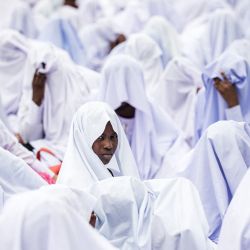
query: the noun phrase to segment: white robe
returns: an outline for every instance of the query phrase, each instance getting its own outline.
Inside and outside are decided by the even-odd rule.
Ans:
[[[4,148],[4,149],[9,151],[9,152],[25,161],[27,165],[28,165],[37,172],[40,173],[45,173],[52,177],[54,176],[54,173],[48,168],[45,165],[38,161],[33,153],[29,151],[18,142],[15,136],[10,133],[10,132],[1,120],[0,121],[0,147]]]
[[[194,135],[195,117],[195,106],[196,102],[197,88],[202,85],[201,71],[200,71],[188,60],[182,57],[178,57],[173,59],[169,62],[162,75],[158,85],[156,87],[153,94],[153,97],[158,104],[171,116],[175,123],[179,125],[184,132],[186,141],[191,145],[193,144]]]
[[[240,182],[250,165],[250,131],[249,126],[247,123],[231,121],[220,121],[210,126],[203,135],[193,150],[173,166],[166,169],[165,177],[174,177],[179,176],[187,178],[192,181],[198,190],[200,195],[210,228],[209,233],[211,239],[217,241],[222,221],[228,206]]]
[[[7,150],[0,148],[0,190],[1,188],[0,194],[0,210],[2,209],[8,199],[12,196],[18,193],[25,192],[31,190],[37,189],[47,184],[40,176],[36,173],[21,159],[15,156]]]
[[[207,237],[208,233],[208,225],[199,198],[198,194],[193,185],[188,181],[184,179],[157,179],[143,182],[131,177],[117,177],[102,181],[92,186],[89,192],[98,199],[93,211],[97,214],[96,229],[112,243],[113,245],[122,250],[135,250],[139,249],[148,250],[154,249],[163,250],[185,250],[189,249],[196,250],[207,250],[214,249],[212,244]]]
[[[99,102],[89,102],[82,106],[75,114],[72,124],[67,149],[57,181],[59,183],[78,188],[85,188],[100,180],[112,177],[108,169],[110,169],[114,176],[128,175],[139,178],[135,161],[128,143],[127,139],[120,122],[116,114],[107,104]],[[118,137],[118,145],[115,153],[108,164],[104,165],[92,149],[92,145],[97,138],[102,135],[106,125],[110,121],[112,126]]]
[[[75,112],[81,105],[87,101],[91,93],[99,84],[99,75],[91,70],[74,65],[66,53],[51,45],[42,44],[35,47],[31,51],[26,65],[26,69],[24,87],[18,115],[20,124],[20,133],[25,141],[29,141],[37,151],[42,147],[47,147],[55,153],[59,159],[63,158],[65,152],[69,130],[72,118]],[[46,74],[47,78],[43,103],[38,107],[32,100],[32,81],[34,73],[37,68],[40,72]],[[45,69],[42,69],[41,62],[46,64]]]
[[[125,45],[124,52],[139,61],[142,66],[144,72],[144,76],[146,85],[145,85],[148,95],[150,96],[152,90],[158,83],[163,70],[162,52],[160,48],[154,40],[148,36],[142,33],[138,33],[130,36]]]
[[[95,200],[92,196],[83,191],[61,186],[54,185],[31,192],[27,192],[21,195],[17,195],[10,200],[3,211],[0,218],[1,246],[3,249],[14,250],[54,250],[58,249],[63,250],[71,250],[94,249],[99,250],[103,249],[111,250],[115,249],[88,224]]]
[[[250,198],[250,172],[249,169],[239,185],[231,202],[226,212],[223,222],[219,239],[218,246],[218,250],[230,249],[237,250],[245,250],[249,249],[250,245],[250,206],[249,202]]]
[[[143,32],[149,36],[157,43],[160,48],[162,52],[162,56],[161,56],[163,64],[164,69],[165,68],[168,62],[174,57],[180,55],[181,42],[180,39],[179,35],[171,23],[170,23],[162,17],[158,16],[153,16],[155,17],[150,18],[148,22],[146,24],[143,30]]]
[[[3,108],[8,120],[10,127],[13,132],[18,133],[19,127],[18,129],[17,115],[19,107],[22,92],[24,73],[24,65],[27,59],[29,49],[31,45],[28,39],[23,36],[16,31],[8,29],[1,31],[0,36],[0,68],[1,90],[1,96]]]
[[[149,99],[146,94],[145,87],[146,85],[144,80],[142,68],[138,62],[131,57],[126,55],[118,55],[110,58],[104,67],[101,76],[101,87],[98,98],[103,101],[109,103],[114,110],[120,107],[123,102],[126,102],[135,108],[134,126],[131,143],[131,148],[133,153],[142,179],[150,179],[155,177],[161,168],[167,168],[167,162],[173,162],[182,155],[186,153],[189,149],[180,130],[172,120],[169,115],[162,110],[157,104]]]

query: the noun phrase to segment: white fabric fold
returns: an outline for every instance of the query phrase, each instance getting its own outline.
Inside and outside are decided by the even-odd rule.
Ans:
[[[82,106],[75,114],[71,127],[67,150],[63,162],[57,181],[57,183],[60,183],[79,188],[84,188],[89,186],[97,181],[112,177],[107,169],[111,169],[114,175],[125,175],[139,177],[137,170],[136,164],[129,146],[127,139],[120,122],[116,114],[107,104],[99,102],[89,102]],[[102,135],[106,125],[109,120],[118,137],[118,145],[116,151],[111,160],[108,164],[104,165],[92,149],[92,145],[97,138]]]

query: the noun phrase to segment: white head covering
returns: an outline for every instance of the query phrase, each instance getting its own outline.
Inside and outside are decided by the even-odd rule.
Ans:
[[[91,85],[97,86],[96,82],[99,78],[94,79],[92,71],[73,64],[66,53],[51,45],[41,44],[30,51],[29,58],[26,66],[25,81],[25,90],[22,99],[30,98],[26,101],[31,102],[32,82],[35,70],[38,69],[38,72],[45,73],[47,77],[45,92],[43,103],[43,112],[42,117],[44,134],[44,138],[50,145],[54,149],[59,153],[60,157],[63,155],[65,148],[72,118],[75,112],[87,99],[91,91]],[[41,63],[46,63],[45,69],[44,70]],[[23,124],[22,130],[25,131],[25,124]],[[30,138],[24,138],[26,140],[31,142]]]
[[[146,0],[143,2],[145,2],[148,8],[150,15],[150,16],[154,16],[158,15],[163,17],[165,20],[169,21],[179,30],[181,30],[183,26],[183,21],[180,15],[172,2],[164,0]]]
[[[35,38],[38,34],[38,30],[36,26],[35,18],[34,14],[32,10],[32,4],[25,1],[19,1],[16,5],[11,14],[11,18],[9,26],[12,29],[16,30],[27,37],[31,38]]]
[[[151,37],[158,45],[160,48],[162,52],[162,56],[163,67],[165,68],[169,60],[170,60],[174,57],[179,55],[180,53],[180,40],[178,34],[172,24],[162,17],[158,16],[154,16],[148,21],[144,28],[144,33]]]
[[[46,184],[46,182],[33,170],[21,159],[15,156],[6,150],[0,147],[0,185],[1,193],[0,210],[8,198],[17,193],[24,192],[30,190],[37,189]]]
[[[10,30],[4,30],[0,32],[0,68],[1,90],[1,95],[3,108],[7,116],[16,115],[18,111],[22,90],[22,85],[24,74],[24,65],[27,58],[27,55],[30,45],[29,41],[24,36],[20,34],[16,31]],[[16,122],[14,122],[9,124],[11,125],[13,131],[17,132]]]
[[[57,9],[63,5],[64,0],[42,0],[38,2],[35,7],[34,10],[36,14],[39,14],[47,18],[49,18]]]
[[[141,178],[146,179],[153,178],[162,165],[163,159],[166,155],[168,150],[172,147],[179,136],[180,132],[176,127],[171,118],[154,104],[148,100],[145,91],[145,85],[142,68],[137,61],[127,55],[112,56],[103,69],[102,74],[101,87],[99,97],[102,101],[109,103],[114,110],[121,106],[122,102],[127,102],[136,109],[134,125],[132,137],[131,147],[136,160]]]
[[[250,2],[247,0],[240,0],[236,8],[235,9],[237,16],[238,19],[241,25],[241,27],[246,37],[250,38],[250,29],[248,23],[249,25],[250,17]]]
[[[150,16],[150,14],[144,1],[135,1],[131,0],[133,1],[127,1],[127,4],[123,11],[120,12],[116,14],[113,18],[115,24],[119,27],[120,33],[122,33],[128,36],[133,33],[140,32],[143,28]]]
[[[53,18],[50,19],[46,25],[40,32],[39,36],[39,40],[51,43],[64,50],[67,51],[71,58],[74,62],[85,67],[86,61],[84,48],[78,35],[77,29],[70,19],[58,14],[58,15]]]
[[[185,133],[185,136],[188,142],[191,142],[194,135],[194,117],[195,105],[196,99],[197,87],[202,84],[201,73],[198,69],[194,67],[192,63],[188,60],[182,57],[177,57],[170,61],[167,66],[163,73],[159,83],[156,88],[154,94],[155,101],[161,105],[168,113],[172,117],[176,124],[178,124]]]
[[[79,10],[81,17],[82,25],[86,25],[88,24],[97,22],[100,18],[104,17],[104,11],[102,7],[102,0],[81,0],[79,4]]]
[[[235,53],[228,50],[219,57],[219,58],[205,68],[202,76],[204,84],[206,88],[205,98],[206,99],[203,122],[203,131],[211,124],[217,121],[226,119],[226,115],[225,111],[228,107],[226,102],[221,95],[214,86],[214,77],[222,78],[221,72],[224,72],[232,84],[234,84],[237,90],[237,92],[240,108],[241,109],[244,121],[250,122],[250,111],[249,107],[250,89],[250,85],[249,62],[244,58],[239,56]]]
[[[81,30],[79,35],[82,43],[85,49],[86,63],[88,67],[97,71],[101,69],[103,63],[110,51],[110,43],[115,40],[118,34],[118,33],[114,27],[113,22],[109,19],[102,19],[97,22],[93,24],[89,25],[85,27]]]
[[[160,48],[155,41],[145,34],[139,33],[131,36],[126,43],[125,52],[127,54],[133,57],[138,60],[141,64],[143,69],[145,78],[146,86],[145,86],[148,92],[157,84],[158,84],[159,79],[163,71],[162,52]]]
[[[187,156],[182,158],[172,169],[173,173],[165,177],[180,176],[190,179],[198,190],[202,201],[203,205],[209,224],[210,229],[209,231],[210,239],[216,241],[219,234],[222,221],[227,208],[240,182],[250,165],[250,132],[248,124],[231,121],[221,121],[214,124],[209,127],[191,152]]]
[[[57,249],[64,250],[81,250],[86,248],[99,250],[104,249],[114,249],[108,242],[94,231],[88,223],[95,200],[92,196],[85,192],[61,186],[54,185],[13,197],[8,203],[1,216],[0,220],[1,246],[3,249],[14,250],[53,250]]]
[[[203,39],[201,42],[201,47],[204,54],[204,66],[211,62],[215,59],[222,54],[222,53],[234,40],[238,39],[243,38],[243,33],[240,26],[235,14],[232,10],[228,9],[219,9],[210,15],[207,28],[204,34]]]
[[[95,184],[91,188],[90,193],[96,197],[97,201],[94,210],[97,215],[96,229],[114,245],[122,250],[129,250],[140,249],[149,250],[154,249],[163,250],[168,249],[185,250],[189,249],[196,250],[206,250],[210,249],[207,237],[208,227],[206,219],[197,192],[193,186],[189,181],[182,179],[166,179],[162,180],[158,179],[147,181],[146,183],[130,177],[117,177],[112,179],[108,179]]]
[[[230,249],[239,250],[244,250],[249,249],[250,243],[250,207],[249,203],[250,197],[250,171],[248,171],[240,183],[224,217],[220,235],[218,245],[218,250]]]
[[[126,175],[138,177],[137,167],[130,148],[127,139],[120,122],[116,114],[107,104],[99,102],[89,102],[80,108],[76,113],[73,120],[67,149],[60,173],[58,177],[58,183],[66,184],[73,187],[82,188],[86,187],[99,180],[110,178],[111,176],[108,169],[112,171],[114,175]],[[118,145],[115,153],[108,164],[104,165],[92,149],[93,142],[103,133],[106,125],[110,121],[112,126],[118,137]]]
[[[234,18],[234,14],[229,6],[224,2],[220,0],[206,1],[203,0],[199,1],[194,0],[192,4],[188,3],[189,4],[185,3],[189,9],[183,12],[182,16],[188,17],[190,13],[196,13],[199,17],[190,22],[186,21],[187,24],[181,36],[182,38],[182,54],[190,59],[202,70],[208,62],[205,60],[211,60],[213,59],[225,50],[225,49],[233,39],[237,39],[237,37],[232,38],[233,34],[235,34],[235,26],[236,22]],[[226,24],[230,19],[230,24]],[[214,36],[216,32],[217,36],[215,38]]]

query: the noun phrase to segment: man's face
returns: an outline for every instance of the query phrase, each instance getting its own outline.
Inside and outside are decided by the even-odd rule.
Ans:
[[[103,163],[105,165],[109,163],[112,157],[116,150],[118,143],[118,137],[116,132],[114,131],[112,126],[110,122],[109,121],[106,125],[105,129],[101,135],[95,140],[92,146],[92,148],[95,153]]]

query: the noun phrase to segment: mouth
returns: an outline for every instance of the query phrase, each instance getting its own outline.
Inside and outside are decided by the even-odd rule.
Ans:
[[[113,154],[102,154],[101,156],[103,159],[110,160],[112,158]]]
[[[104,165],[108,164],[113,156],[113,154],[103,154],[99,155],[99,157],[100,161],[101,160]]]

